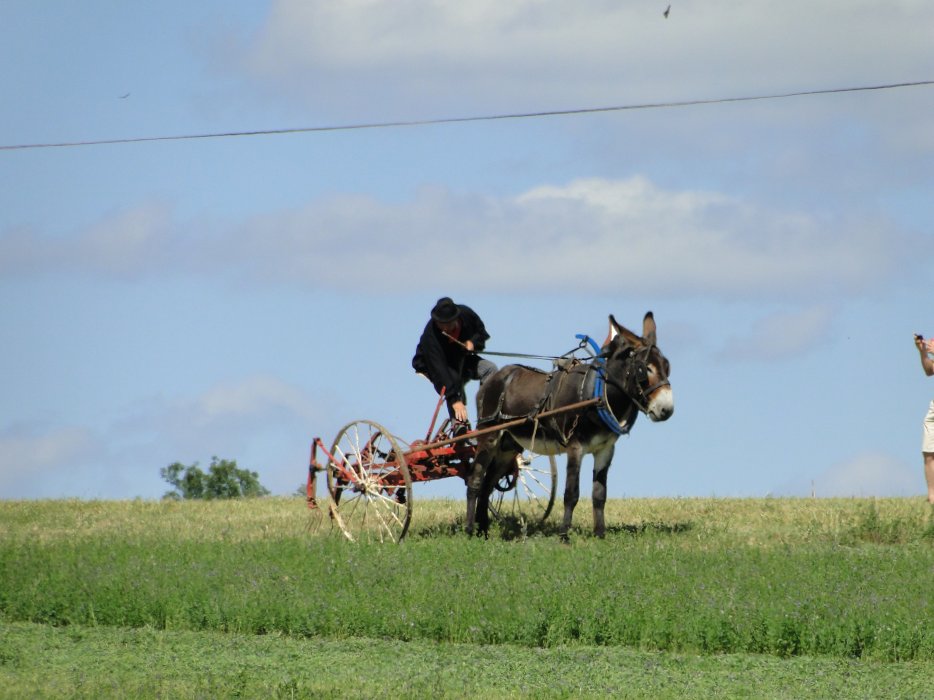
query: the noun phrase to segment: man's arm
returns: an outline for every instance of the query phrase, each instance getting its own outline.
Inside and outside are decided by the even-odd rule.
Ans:
[[[934,339],[925,341],[920,335],[915,335],[915,344],[919,351],[922,367],[926,375],[930,376],[934,375],[934,361],[930,353],[934,352]]]
[[[469,336],[464,343],[468,350],[472,352],[483,352],[486,342],[490,337],[481,318],[470,307],[462,306],[461,311],[464,318],[465,328],[468,332]]]
[[[428,325],[424,332],[418,348],[418,355],[421,361],[421,370],[430,380],[438,394],[444,388],[447,401],[450,405],[459,400],[463,402],[461,379],[454,368],[448,366],[447,359],[431,324]]]

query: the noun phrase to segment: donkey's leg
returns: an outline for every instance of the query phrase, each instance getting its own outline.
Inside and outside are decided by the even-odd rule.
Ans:
[[[477,450],[466,479],[467,487],[467,510],[465,528],[468,535],[473,535],[478,513],[478,501],[483,488],[485,474],[489,468],[495,453],[497,441],[495,437],[485,436],[478,441]],[[488,508],[488,498],[483,503],[479,504],[485,512]],[[488,512],[485,518],[488,528]]]
[[[485,467],[480,462],[478,454],[478,458],[474,460],[471,470],[467,478],[467,508],[465,528],[467,534],[472,535],[474,531],[479,496],[482,488],[483,475]]]
[[[612,443],[610,446],[594,454],[593,488],[592,493],[594,528],[595,535],[601,538],[605,537],[605,530],[604,509],[607,498],[607,482],[608,472],[616,446]]]
[[[579,483],[580,469],[583,452],[581,445],[575,441],[568,445],[566,453],[567,457],[566,474],[566,484],[564,496],[564,514],[560,532],[562,539],[567,540],[573,516],[573,512],[579,500]]]
[[[493,489],[493,484],[496,479],[493,474],[499,470],[499,456],[497,455],[488,465],[485,470],[482,479],[480,491],[478,495],[476,513],[476,535],[484,537],[488,537],[490,521],[489,512],[490,497]]]

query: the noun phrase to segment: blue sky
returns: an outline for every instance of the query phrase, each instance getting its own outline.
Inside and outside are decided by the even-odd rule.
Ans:
[[[574,346],[576,332],[604,337],[609,313],[635,331],[650,308],[658,321],[659,344],[671,361],[676,413],[666,424],[641,420],[619,444],[609,480],[610,496],[924,495],[919,426],[934,389],[921,370],[911,333],[934,334],[929,275],[934,246],[934,85],[700,106],[408,127],[0,151],[0,498],[159,498],[167,488],[158,471],[172,462],[209,464],[214,454],[257,472],[273,493],[291,493],[304,480],[311,438],[330,440],[348,420],[371,418],[407,440],[426,431],[436,397],[409,362],[433,301],[447,294],[481,313],[496,351],[557,355]],[[629,2],[347,0],[253,3],[9,2],[0,9],[0,146],[271,130],[700,100],[934,80],[934,7],[928,1],[682,2]],[[464,496],[461,481],[419,485],[415,497]]]

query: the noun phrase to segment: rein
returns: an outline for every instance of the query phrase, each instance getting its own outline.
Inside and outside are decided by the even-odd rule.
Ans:
[[[576,351],[582,349],[586,349],[586,343],[589,339],[592,344],[593,340],[586,336],[580,335],[576,335],[581,341],[577,348],[559,356],[543,355],[507,352],[500,352],[483,350],[479,351],[475,350],[471,351],[475,354],[503,357],[557,361],[568,358]],[[466,349],[466,345],[461,341],[442,330],[442,334],[451,341]]]
[[[554,356],[517,353],[497,352],[484,350],[482,351],[474,351],[475,354],[484,355],[529,359],[549,360],[556,361],[561,359],[565,356]]]

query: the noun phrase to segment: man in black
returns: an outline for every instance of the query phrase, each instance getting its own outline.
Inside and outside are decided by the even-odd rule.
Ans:
[[[489,336],[480,317],[468,306],[454,303],[448,296],[439,299],[431,312],[431,319],[425,327],[411,363],[416,372],[426,375],[440,395],[444,389],[450,417],[456,421],[464,423],[468,421],[464,384],[472,378],[482,382],[497,369],[493,363],[480,357],[476,353],[482,351]]]

